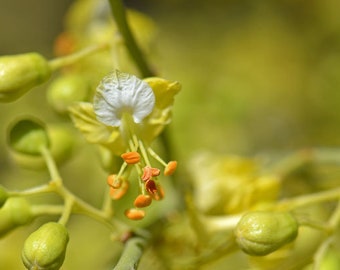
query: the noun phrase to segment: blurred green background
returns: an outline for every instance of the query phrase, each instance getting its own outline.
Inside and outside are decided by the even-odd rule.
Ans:
[[[302,148],[316,146],[338,147],[340,140],[340,67],[340,2],[336,0],[262,0],[258,1],[216,0],[209,1],[153,0],[142,1],[134,0],[126,3],[150,16],[158,26],[157,49],[152,63],[162,77],[172,80],[178,80],[183,86],[182,92],[177,96],[173,112],[174,118],[170,129],[175,149],[183,163],[197,151],[204,150],[220,153],[255,154],[265,151],[292,151]],[[63,29],[63,16],[73,0],[48,1],[44,0],[27,1],[15,0],[2,0],[0,4],[0,55],[38,51],[48,58],[54,57],[52,51],[54,39]],[[6,145],[6,132],[8,124],[19,115],[35,115],[47,122],[57,122],[61,119],[46,105],[45,84],[13,103],[0,105],[0,183],[10,188],[23,188],[46,181],[46,173],[19,170],[9,157]],[[62,168],[62,173],[73,180],[68,183],[71,189],[79,189],[79,182],[86,185],[86,189],[81,190],[81,196],[97,205],[104,189],[92,180],[105,177],[98,163],[91,164],[91,168],[84,171],[89,155],[93,155],[93,149],[89,147],[78,151],[74,159]],[[9,242],[14,246],[10,257],[6,254],[0,255],[0,268],[6,267],[2,264],[11,260],[19,260],[21,244],[14,240],[25,235],[34,228],[35,224],[0,241],[1,250],[10,249]],[[81,236],[90,226],[96,232],[97,225],[84,221],[82,227],[76,226],[73,231]],[[76,249],[70,249],[77,266],[81,265],[83,259],[77,258]],[[105,231],[102,236],[104,242],[98,254],[109,245]],[[80,256],[97,258],[92,248]],[[86,262],[83,269],[94,269],[97,261],[93,260],[92,265]],[[97,233],[89,233],[88,240],[99,237]],[[108,252],[105,260],[112,260]]]
[[[266,149],[286,149],[290,150],[303,147],[324,145],[337,146],[339,142],[339,125],[340,37],[340,18],[337,12],[340,5],[336,0],[322,0],[306,1],[301,0],[255,1],[218,0],[210,1],[187,1],[173,0],[163,1],[150,0],[146,1],[126,1],[129,5],[151,16],[158,26],[157,57],[153,65],[157,67],[160,75],[181,82],[184,90],[176,100],[173,125],[176,143],[182,154],[189,154],[196,149],[205,148],[215,151],[255,153]],[[57,1],[49,2],[36,0],[33,4],[28,2],[3,0],[0,11],[1,16],[0,31],[2,35],[0,46],[0,54],[11,54],[29,51],[39,51],[48,57],[52,57],[52,45],[55,37],[63,28],[62,16],[72,1]],[[28,96],[19,101],[34,107],[35,100]],[[1,105],[6,109],[16,104]],[[39,96],[43,97],[41,89]]]
[[[340,3],[335,0],[319,0],[305,1],[301,0],[257,1],[184,1],[150,1],[146,10],[155,20],[159,27],[159,36],[160,72],[166,77],[178,80],[183,84],[183,91],[176,101],[174,115],[173,127],[176,143],[184,154],[191,155],[196,149],[207,149],[222,153],[231,152],[251,154],[269,150],[293,150],[300,148],[315,146],[338,146],[339,142],[340,62],[340,18],[338,14]]]

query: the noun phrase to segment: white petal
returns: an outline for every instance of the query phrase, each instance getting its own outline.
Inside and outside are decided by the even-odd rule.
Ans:
[[[121,123],[121,118],[124,113],[131,113],[135,122],[139,123],[152,112],[155,104],[155,97],[151,88],[147,83],[133,75],[127,74],[116,70],[103,78],[96,90],[96,93],[94,99],[94,110],[99,121],[110,126],[119,126]]]

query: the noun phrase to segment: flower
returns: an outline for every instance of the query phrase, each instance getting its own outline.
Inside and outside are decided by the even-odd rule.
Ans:
[[[155,97],[154,105],[150,114],[148,114],[143,120],[141,116],[136,116],[137,122],[133,117],[133,111],[132,113],[133,125],[138,131],[138,135],[145,143],[149,144],[161,133],[165,126],[171,122],[171,112],[174,101],[174,96],[179,92],[181,87],[179,83],[175,81],[170,81],[162,78],[154,77],[143,79],[150,87]],[[75,125],[83,134],[88,142],[101,145],[107,148],[116,155],[120,155],[125,152],[127,147],[122,135],[123,127],[121,126],[116,126],[108,125],[101,121],[96,113],[101,111],[100,107],[95,111],[93,103],[83,102],[78,102],[69,107],[69,113]],[[101,95],[97,94],[95,99],[97,104],[102,103],[106,106],[112,102],[108,103],[99,100]],[[129,76],[132,80],[136,80],[138,78]],[[118,118],[118,122],[122,125],[121,118]],[[115,80],[115,76],[111,76],[111,80]],[[119,104],[118,107],[121,108],[123,104]],[[139,106],[133,109],[138,110]],[[129,110],[125,112],[129,115]],[[126,75],[120,75],[122,76],[129,77]],[[113,112],[118,115],[118,112]]]
[[[189,167],[189,171],[192,175],[194,194],[194,201],[197,209],[205,214],[212,215],[235,214],[249,210],[274,201],[278,198],[281,184],[281,178],[273,172],[262,173],[261,169],[261,165],[258,160],[236,156],[226,156],[207,153],[196,154],[190,163]]]
[[[126,193],[132,170],[136,170],[138,176],[139,196],[151,196],[155,201],[164,198],[164,192],[158,180],[160,169],[152,165],[152,159],[165,168],[164,175],[171,175],[176,169],[177,161],[166,162],[151,148],[150,144],[161,132],[166,124],[171,122],[171,111],[175,96],[180,90],[179,82],[173,82],[158,78],[139,79],[135,76],[115,70],[103,78],[96,90],[93,104],[82,102],[70,107],[71,117],[77,128],[82,131],[88,141],[106,147],[111,153],[121,157],[123,162],[118,172],[111,172],[107,182],[110,187],[110,192],[112,199],[118,199]],[[127,217],[135,220],[134,212],[129,211]],[[143,211],[143,215],[139,215],[139,220],[145,216]],[[169,173],[169,163],[171,168]]]
[[[154,107],[155,103],[155,96],[150,86],[145,82],[132,75],[115,70],[115,71],[104,77],[103,79],[97,88],[96,94],[94,100],[94,110],[98,120],[103,123],[109,126],[120,126],[122,118],[125,113],[131,114],[135,123],[140,123],[144,118],[150,114]]]

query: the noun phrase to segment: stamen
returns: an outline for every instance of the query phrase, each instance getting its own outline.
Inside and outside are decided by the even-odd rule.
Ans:
[[[157,153],[152,150],[153,149],[149,147],[147,150],[148,150],[149,154],[161,164],[165,167],[167,166],[167,164]]]
[[[155,181],[151,180],[147,180],[145,184],[145,187],[148,193],[152,195],[157,192],[157,187]]]
[[[118,189],[116,189],[112,187],[110,187],[110,197],[114,200],[118,200],[124,196],[128,190],[129,186],[129,183],[126,179],[124,182],[123,180],[121,187]]]
[[[151,204],[152,200],[151,196],[142,194],[141,194],[139,195],[138,195],[134,202],[134,206],[138,208],[141,208],[149,206]]]
[[[125,162],[124,162],[120,168],[119,172],[118,172],[117,176],[118,180],[122,175],[128,164]]]
[[[144,211],[140,209],[130,208],[132,209],[127,209],[125,212],[125,216],[128,218],[132,220],[140,220],[144,218],[145,216],[145,211]]]
[[[150,162],[146,151],[144,146],[143,142],[139,140],[139,145],[141,152],[142,155],[144,160],[145,160],[146,165],[151,167],[151,163]]]
[[[158,201],[164,198],[164,192],[163,188],[159,185],[157,185],[155,181],[151,180],[147,180],[145,184],[145,187],[148,192],[153,199]]]
[[[117,177],[117,175],[116,174],[112,174],[107,177],[107,184],[111,187],[115,189],[117,189],[121,187],[122,183],[122,179]]]
[[[167,176],[168,176],[172,175],[175,171],[177,167],[177,161],[170,161],[166,166],[164,171],[164,175]]]
[[[153,168],[149,166],[145,166],[143,169],[143,174],[141,178],[144,181],[151,180],[152,177],[155,177],[160,175],[160,170],[157,168]]]
[[[134,151],[130,152],[127,152],[121,155],[121,156],[126,163],[130,165],[132,164],[136,164],[136,163],[140,162],[140,154],[138,152]]]

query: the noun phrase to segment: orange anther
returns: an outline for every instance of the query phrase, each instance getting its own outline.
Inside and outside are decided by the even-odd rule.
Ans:
[[[129,182],[126,180],[124,181],[122,181],[122,183],[121,187],[117,189],[110,186],[110,196],[113,200],[117,200],[121,198],[125,195],[128,190],[129,186]]]
[[[159,185],[156,185],[157,189],[157,191],[152,194],[151,193],[152,199],[153,199],[157,201],[161,200],[164,198],[164,194],[165,196],[164,190],[161,185],[157,184]]]
[[[122,183],[122,182],[121,178],[117,178],[117,175],[116,174],[112,174],[107,177],[107,184],[111,187],[115,189],[117,189],[121,187]]]
[[[152,194],[151,195],[157,192],[157,187],[155,181],[151,180],[147,180],[145,183],[145,187],[148,193]]]
[[[142,194],[138,195],[134,202],[134,206],[140,208],[149,206],[151,204],[152,200],[151,196]]]
[[[156,168],[151,168],[152,175],[153,177],[161,175],[160,174],[160,169]]]
[[[147,180],[145,184],[145,187],[147,191],[154,200],[160,200],[164,198],[164,191],[162,187],[158,184],[156,184],[156,182],[152,180]]]
[[[151,178],[155,176],[159,176],[160,172],[161,171],[157,168],[153,168],[149,166],[145,166],[143,169],[143,176],[142,174],[141,179],[144,181],[151,180]]]
[[[125,212],[125,216],[128,218],[132,220],[140,220],[144,218],[145,216],[145,211],[144,211],[140,209],[136,209],[132,208],[133,209],[127,209]]]
[[[175,171],[177,167],[177,161],[170,161],[165,168],[164,173],[165,176],[169,176],[173,174]]]
[[[134,152],[127,152],[121,155],[121,156],[126,163],[129,164],[135,164],[139,162],[140,160],[140,154],[138,152],[132,151]]]

